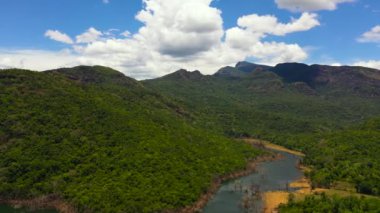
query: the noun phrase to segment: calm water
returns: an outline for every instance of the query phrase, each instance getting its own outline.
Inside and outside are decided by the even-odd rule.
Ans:
[[[281,190],[292,190],[287,187],[288,184],[302,177],[302,172],[296,168],[297,162],[299,161],[300,157],[283,152],[279,152],[285,157],[283,159],[275,161],[262,163],[258,165],[256,173],[223,184],[215,196],[204,209],[203,213],[235,213],[246,212],[242,206],[243,200],[249,200],[249,212],[261,212],[263,208],[263,203],[259,195],[255,200],[253,197],[254,192],[276,191]]]
[[[0,213],[57,213],[57,211],[53,210],[42,210],[32,211],[24,209],[16,209],[9,206],[4,205],[0,205]]]
[[[244,199],[250,198],[249,212],[261,212],[263,208],[262,200],[258,197],[257,199],[252,199],[252,194],[257,191],[264,192],[266,191],[291,190],[286,186],[290,183],[302,177],[302,172],[295,167],[300,158],[294,155],[283,152],[279,152],[285,157],[283,159],[270,162],[266,162],[262,163],[257,166],[257,172],[250,175],[223,184],[212,200],[208,204],[204,209],[203,213],[236,213],[247,212],[241,207]],[[0,205],[0,213],[58,213],[54,210],[46,210],[30,211],[23,209],[15,209],[9,206],[4,205]]]

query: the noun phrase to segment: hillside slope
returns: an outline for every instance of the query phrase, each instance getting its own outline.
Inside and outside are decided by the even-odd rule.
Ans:
[[[176,209],[193,203],[209,186],[214,177],[245,168],[246,161],[257,156],[258,152],[247,145],[236,142],[195,127],[188,122],[191,115],[174,102],[146,88],[140,83],[108,68],[79,66],[74,68],[54,70],[41,73],[24,70],[0,70],[0,199],[27,199],[47,195],[54,195],[71,203],[78,211],[107,212],[155,212],[167,209]]]
[[[338,187],[372,195],[379,195],[379,139],[378,128],[361,128],[362,123],[370,122],[373,127],[380,124],[379,120],[367,120],[380,116],[380,71],[361,67],[337,67],[317,65],[310,66],[303,64],[292,63],[280,64],[274,67],[262,66],[245,62],[238,63],[236,67],[225,67],[212,76],[201,76],[188,72],[181,71],[183,75],[176,73],[156,79],[143,81],[144,85],[175,99],[194,114],[193,123],[208,129],[233,137],[247,137],[262,138],[306,153],[305,163],[313,168],[313,172],[309,174],[315,186],[330,188]],[[248,68],[253,68],[249,73]],[[244,69],[238,69],[243,65]]]
[[[197,112],[199,123],[207,128],[230,135],[249,135],[274,140],[278,137],[282,136],[314,132],[327,131],[358,123],[374,115],[380,114],[380,71],[366,68],[354,67],[336,67],[316,65],[310,66],[295,63],[281,64],[274,67],[261,66],[253,64],[251,72],[247,72],[248,62],[237,64],[236,68],[230,67],[223,68],[214,75],[206,76],[182,70],[178,72],[157,79],[142,81],[144,85],[175,99],[181,103],[188,109]],[[244,69],[238,70],[243,63]]]

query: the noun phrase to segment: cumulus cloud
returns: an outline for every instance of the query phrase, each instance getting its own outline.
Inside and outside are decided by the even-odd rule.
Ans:
[[[366,32],[359,37],[358,40],[360,42],[367,42],[380,43],[380,25],[376,25],[378,26],[373,27],[370,31]]]
[[[348,2],[352,2],[355,0],[275,0],[276,3],[279,8],[289,10],[293,12],[317,11],[320,10],[333,10],[337,9],[338,4]]]
[[[71,46],[72,52],[68,60],[72,55],[74,64],[101,65],[112,67],[125,73],[126,75],[140,79],[156,77],[169,73],[181,68],[192,70],[198,69],[207,74],[213,73],[222,66],[231,65],[237,62],[248,58],[253,59],[258,63],[273,64],[290,61],[303,61],[308,57],[307,53],[300,45],[281,42],[268,41],[268,35],[281,36],[291,33],[309,30],[319,25],[317,14],[309,13],[304,13],[298,18],[291,19],[289,23],[282,23],[274,16],[261,16],[253,14],[238,18],[236,27],[228,29],[223,29],[223,21],[220,10],[211,6],[212,0],[194,0],[190,1],[176,0],[143,0],[144,8],[136,15],[136,19],[144,24],[136,33],[125,32],[117,35],[111,32],[102,32],[92,27],[82,34],[76,37],[76,43]]]
[[[56,52],[54,51],[32,50],[13,50],[9,51],[0,49],[0,68],[4,69],[5,68],[22,68],[35,70],[40,71],[57,68],[64,67],[68,67],[75,66],[80,64],[75,54],[74,54],[69,50],[64,50]]]
[[[103,34],[103,33],[99,31],[92,27],[85,32],[84,33],[77,36],[76,37],[76,42],[79,43],[89,43],[97,41]]]
[[[140,29],[136,39],[143,42],[162,54],[177,57],[182,57],[196,54],[200,52],[208,50],[214,46],[219,44],[220,39],[223,35],[223,31],[221,13],[218,9],[210,7],[211,0],[174,1],[162,0],[145,0],[146,7],[135,17],[146,25]]]
[[[64,43],[68,44],[72,44],[74,43],[73,41],[68,35],[57,30],[48,30],[45,32],[45,36],[53,40]]]
[[[297,44],[290,44],[274,42],[262,42],[262,39],[269,35],[283,36],[287,34],[302,31],[306,31],[319,25],[320,25],[316,14],[303,13],[300,18],[296,19],[293,18],[290,23],[280,23],[275,16],[269,15],[260,16],[256,14],[245,16],[238,19],[238,26],[230,29],[226,31],[226,37],[225,44],[231,49],[228,51],[240,52],[243,57],[246,56],[258,59],[258,62],[272,65],[280,62],[297,61],[304,61],[307,57],[307,53]]]
[[[380,60],[371,60],[367,61],[360,61],[353,64],[355,66],[360,66],[367,67],[371,68],[378,69],[380,70]]]
[[[285,23],[279,23],[277,18],[272,15],[268,15],[260,16],[256,14],[248,15],[249,16],[244,16],[238,19],[238,25],[241,27],[253,32],[258,33],[265,34],[269,34],[281,36],[291,33],[301,31],[306,31],[320,25],[316,14],[310,13],[303,13],[299,19],[294,19],[289,23],[283,24]]]

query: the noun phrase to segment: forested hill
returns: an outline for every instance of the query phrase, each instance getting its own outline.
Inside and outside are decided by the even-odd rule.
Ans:
[[[190,72],[182,70],[163,77],[151,80],[143,81],[144,85],[175,99],[188,108],[200,114],[201,123],[204,127],[231,135],[250,135],[256,137],[264,137],[271,140],[284,135],[291,135],[308,132],[317,132],[331,130],[348,125],[354,125],[380,113],[380,71],[361,67],[339,67],[316,65],[309,66],[304,64],[291,63],[281,64],[274,67],[252,64],[245,62],[239,62],[236,67],[226,67],[221,69],[212,76],[202,75],[198,72]]]
[[[313,169],[310,175],[315,186],[330,187],[342,186],[346,189],[368,194],[379,195],[378,129],[380,122],[373,117],[380,117],[380,71],[361,67],[337,67],[291,63],[281,64],[273,67],[241,62],[234,67],[224,67],[213,75],[203,75],[198,71],[191,72],[181,70],[160,78],[139,82],[109,68],[97,66],[93,67],[84,66],[40,72],[14,69],[0,70],[0,199],[27,199],[47,195],[53,195],[71,203],[78,211],[103,212],[155,212],[182,207],[194,203],[207,189],[215,177],[244,168],[248,159],[256,157],[260,152],[230,138],[247,137],[261,138],[306,152],[305,162]]]
[[[182,70],[160,78],[144,81],[144,85],[174,99],[197,115],[197,125],[231,137],[247,137],[262,138],[306,153],[305,163],[314,169],[310,175],[315,187],[336,188],[380,196],[379,159],[378,155],[380,138],[378,133],[379,119],[373,119],[380,116],[380,71],[368,68],[343,66],[339,67],[319,65],[308,66],[304,64],[290,63],[281,64],[271,67],[244,62],[240,62],[234,67],[224,67],[213,75],[201,75],[197,72],[189,72]],[[367,128],[362,126],[372,126]]]
[[[54,70],[42,73],[16,69],[0,70],[0,199],[27,199],[47,195],[57,196],[73,205],[78,211],[105,212],[154,212],[182,207],[193,203],[206,191],[215,177],[237,170],[245,168],[246,161],[257,156],[258,152],[247,145],[237,142],[199,128],[191,123],[192,112],[187,111],[180,105],[166,97],[146,88],[139,82],[109,68],[80,66],[75,68]]]

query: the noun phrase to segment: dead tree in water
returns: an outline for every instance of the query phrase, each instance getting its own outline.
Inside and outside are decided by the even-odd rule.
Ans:
[[[243,190],[243,185],[240,180],[238,180],[234,182],[234,191],[237,192],[239,191],[240,192],[244,191]]]
[[[251,183],[244,191],[244,195],[242,199],[241,207],[242,207],[244,212],[260,212],[260,206],[258,205],[258,201],[262,199],[261,198],[260,186],[254,183]]]

